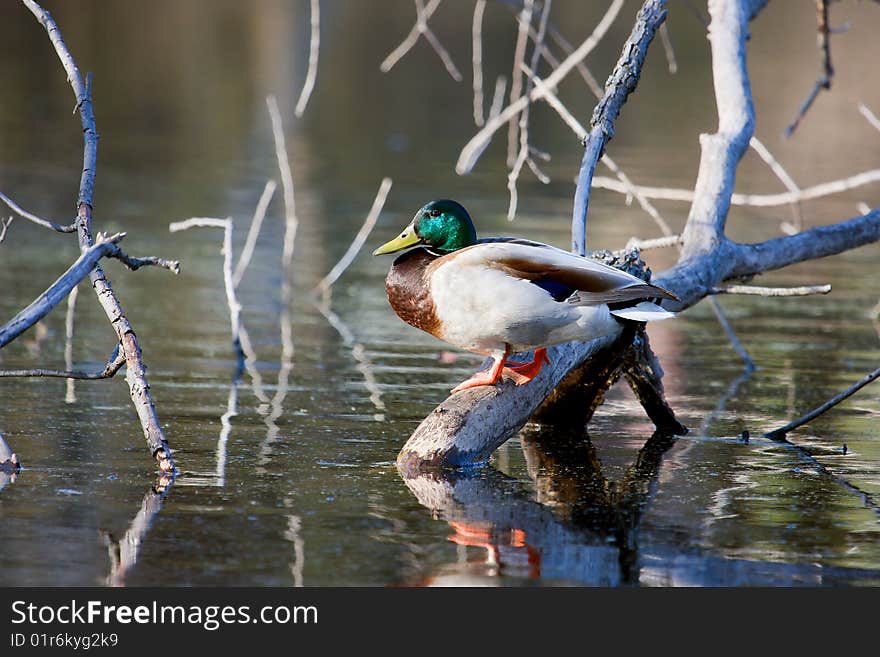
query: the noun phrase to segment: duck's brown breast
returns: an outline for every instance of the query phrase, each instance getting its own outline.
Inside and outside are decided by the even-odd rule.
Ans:
[[[438,256],[423,248],[417,248],[406,252],[395,260],[386,278],[386,292],[390,304],[400,318],[409,324],[442,339],[442,325],[436,313],[436,307],[430,292],[428,267]]]

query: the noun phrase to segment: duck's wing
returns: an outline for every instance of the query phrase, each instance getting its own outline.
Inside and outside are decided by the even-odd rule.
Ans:
[[[596,260],[578,256],[548,245],[515,238],[495,238],[455,252],[444,258],[454,258],[456,264],[464,266],[484,266],[501,270],[509,276],[529,281],[545,289],[558,300],[566,300],[577,305],[594,305],[625,302],[640,299],[656,298],[678,300],[673,294],[659,287],[649,284],[634,276]]]

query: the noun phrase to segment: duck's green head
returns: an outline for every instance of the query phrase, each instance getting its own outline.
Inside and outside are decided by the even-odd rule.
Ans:
[[[393,253],[418,244],[422,244],[441,252],[448,253],[472,245],[476,242],[476,232],[472,221],[466,209],[456,201],[445,199],[430,202],[421,208],[399,236],[378,248],[373,255]]]

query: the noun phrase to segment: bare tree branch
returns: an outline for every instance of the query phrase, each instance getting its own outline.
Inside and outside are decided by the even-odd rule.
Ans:
[[[100,265],[96,265],[89,275],[95,293],[114,329],[125,353],[127,364],[127,380],[132,401],[138,415],[149,449],[163,472],[174,472],[175,466],[164,432],[155,410],[137,337]],[[67,79],[73,90],[82,125],[84,143],[82,172],[77,203],[77,232],[81,251],[86,251],[95,244],[92,232],[92,204],[97,157],[98,135],[93,112],[89,77],[84,83],[74,60],[62,38],[60,31],[49,13],[33,0],[22,0],[45,29],[67,74]]]
[[[880,120],[864,103],[859,103],[858,107],[859,111],[865,118],[876,130],[880,131]]]
[[[310,0],[310,23],[311,29],[309,59],[307,74],[302,91],[295,108],[295,115],[300,118],[303,115],[315,85],[317,74],[318,62],[320,46],[320,4],[319,0]]]
[[[608,141],[613,137],[615,121],[624,103],[637,84],[648,48],[659,26],[666,18],[665,2],[661,0],[648,0],[639,11],[635,25],[628,40],[624,44],[620,58],[606,84],[605,93],[594,110],[591,122],[591,129],[584,141],[585,148],[577,183],[572,218],[572,252],[582,255],[586,253],[586,224],[592,177],[596,164],[601,157]]]
[[[714,287],[710,289],[709,293],[714,295],[725,294],[753,295],[767,297],[784,297],[797,296],[822,295],[830,293],[832,288],[830,284],[805,286],[789,287],[768,287],[741,285],[733,285],[721,287]]]
[[[472,26],[472,54],[474,122],[477,127],[484,125],[485,119],[484,114],[482,56],[482,22],[487,0],[477,0],[475,4]]]
[[[417,14],[416,22],[408,35],[400,45],[386,57],[380,65],[380,70],[386,74],[418,41],[419,36],[424,36],[440,58],[450,75],[455,81],[460,82],[463,78],[448,53],[428,26],[427,22],[443,0],[431,0],[426,7],[421,0],[414,0]]]
[[[668,30],[668,23],[664,22],[659,29],[661,40],[667,59],[668,69],[670,74],[677,74],[678,66],[673,45]]]
[[[386,177],[381,182],[371,208],[361,228],[345,253],[339,261],[315,287],[312,291],[324,295],[325,304],[329,301],[328,296],[331,287],[345,271],[357,255],[371,232],[377,221],[392,185],[391,179]]]
[[[791,192],[772,194],[753,194],[733,193],[730,198],[730,205],[761,207],[772,207],[816,199],[857,188],[880,180],[880,169],[870,170],[842,179],[827,182],[801,189],[798,193]],[[657,200],[665,200],[692,203],[695,198],[694,190],[659,187],[637,186],[634,188],[646,198]],[[621,194],[630,194],[632,190],[617,180],[605,177],[595,176],[592,182],[592,187],[614,191]]]
[[[169,224],[169,229],[171,233],[198,227],[222,228],[223,232],[223,240],[222,253],[224,257],[223,264],[223,277],[228,306],[230,311],[230,323],[233,345],[236,351],[240,369],[244,367],[245,354],[242,348],[240,335],[241,329],[241,305],[237,298],[232,269],[233,251],[232,242],[233,222],[231,218],[222,219],[194,217],[186,220]]]
[[[233,274],[233,286],[237,288],[249,264],[253,254],[258,236],[267,210],[277,186],[274,180],[268,180],[255,210],[246,240]]]
[[[543,92],[536,87],[528,94],[520,97],[516,102],[509,105],[496,116],[487,121],[483,128],[463,147],[456,165],[456,171],[460,176],[470,172],[487,146],[495,132],[530,103],[543,97]],[[625,0],[614,0],[604,16],[588,38],[545,79],[546,88],[552,89],[580,62],[595,48],[607,32],[623,5]]]
[[[120,351],[118,343],[102,370],[90,372],[89,371],[68,369],[67,370],[37,369],[15,370],[0,370],[0,377],[53,377],[70,379],[93,380],[112,378],[126,362],[125,355]]]
[[[831,64],[828,9],[830,0],[815,0],[816,4],[817,24],[817,44],[821,58],[821,70],[809,93],[799,108],[794,120],[787,126],[784,133],[787,138],[791,136],[822,89],[830,90],[834,71],[832,64]]]
[[[125,233],[118,233],[106,238],[100,235],[96,242],[82,253],[78,259],[46,290],[30,304],[4,325],[0,329],[0,349],[9,343],[51,311],[57,304],[67,297],[73,287],[90,274],[100,258],[110,254],[116,243],[124,238]]]
[[[14,216],[10,216],[6,219],[0,218],[0,243],[3,242],[7,234],[8,230],[14,219]]]
[[[52,221],[37,216],[25,210],[4,193],[0,192],[0,199],[17,215],[39,225],[57,232],[66,233],[77,232],[76,224],[62,225]],[[11,222],[11,218],[7,225]],[[1,242],[3,237],[0,237]]]

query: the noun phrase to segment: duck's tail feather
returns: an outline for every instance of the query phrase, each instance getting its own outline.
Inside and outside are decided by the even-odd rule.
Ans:
[[[639,322],[656,321],[675,317],[675,313],[671,312],[652,302],[644,301],[634,306],[611,310],[611,314],[620,318]]]

